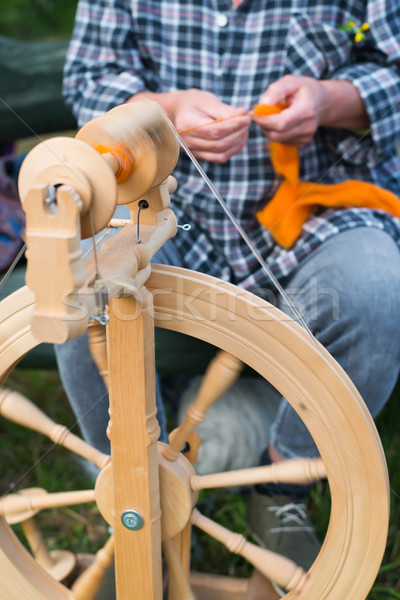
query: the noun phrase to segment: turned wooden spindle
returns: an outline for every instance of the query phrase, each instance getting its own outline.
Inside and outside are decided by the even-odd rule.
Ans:
[[[50,552],[42,536],[34,517],[38,511],[37,508],[16,513],[8,513],[4,516],[9,524],[14,524],[19,523],[31,550],[39,565],[57,581],[63,581],[71,574],[75,567],[76,563],[76,557],[72,552],[65,550],[55,550]],[[46,494],[46,490],[39,488],[30,488],[19,491],[17,495],[28,496],[36,496]]]
[[[173,539],[168,539],[163,541],[163,549],[169,572],[170,580],[168,600],[195,600],[195,597],[190,587],[188,575],[185,571],[181,561]]]
[[[225,392],[236,382],[243,368],[243,364],[240,360],[226,352],[220,351],[213,359],[208,367],[203,379],[201,386],[195,401],[188,409],[184,419],[180,426],[172,432],[169,438],[169,445],[165,448],[164,455],[168,460],[176,460],[177,456],[197,425],[199,425],[204,419],[208,410],[218,399]]]
[[[43,567],[46,572],[58,581],[63,582],[69,577],[74,570],[76,563],[76,556],[72,552],[65,550],[57,550],[49,551],[34,518],[21,523],[22,529],[31,549],[32,553],[35,557],[39,565]]]
[[[35,520],[32,518],[21,522],[20,524],[26,539],[28,542],[33,554],[38,562],[45,570],[49,571],[54,566],[54,562],[37,524]]]
[[[98,324],[92,324],[88,329],[88,339],[90,351],[95,362],[104,381],[107,390],[109,389],[108,374],[107,349],[106,330],[105,326]]]
[[[215,473],[202,476],[194,474],[191,478],[190,483],[192,490],[198,490],[215,488],[220,487],[229,487],[251,485],[262,483],[293,483],[305,485],[326,477],[326,472],[322,459],[295,459],[283,461],[266,466],[257,467],[220,473]]]
[[[126,219],[112,218],[107,225],[110,228],[119,228],[124,227],[128,225],[132,225],[132,221],[130,219]]]
[[[112,565],[114,558],[115,539],[112,534],[104,546],[96,553],[95,558],[91,565],[77,578],[71,588],[75,600],[95,600],[101,587],[107,569]]]
[[[305,579],[306,575],[302,568],[298,566],[292,561],[282,556],[263,548],[249,542],[240,534],[234,533],[201,514],[197,509],[194,509],[191,518],[191,522],[205,532],[225,545],[230,552],[241,555],[265,576],[289,591],[296,589],[300,589]]]
[[[0,388],[0,415],[18,424],[33,430],[46,436],[55,443],[64,447],[72,451],[83,458],[92,462],[101,469],[110,461],[110,457],[91,446],[74,434],[69,431],[67,427],[56,423],[27,398],[18,392],[4,388]]]
[[[25,519],[25,515],[31,513],[31,511],[39,511],[48,509],[92,502],[95,501],[95,490],[84,490],[82,491],[76,491],[49,493],[45,492],[40,494],[31,494],[27,495],[11,494],[0,499],[0,515],[11,521],[11,519],[16,520],[19,522]]]
[[[191,542],[192,526],[190,520],[182,531],[174,538],[175,547],[176,547],[181,563],[186,574],[189,576],[190,571],[191,549]]]

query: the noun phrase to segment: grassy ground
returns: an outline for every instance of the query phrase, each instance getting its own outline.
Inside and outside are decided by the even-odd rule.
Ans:
[[[0,450],[2,458],[2,467],[0,477],[0,493],[3,494],[32,486],[42,487],[50,491],[85,489],[92,486],[92,481],[76,458],[61,448],[55,446],[42,436],[0,419]],[[400,474],[398,468],[400,452],[400,434],[398,408],[400,391],[398,389],[377,421],[384,446],[391,478],[391,517],[387,548],[381,569],[376,582],[369,596],[369,600],[387,600],[400,597]],[[67,548],[75,552],[93,552],[102,546],[108,535],[107,527],[93,504],[65,509],[48,511],[38,514],[38,521],[51,548]],[[26,394],[57,422],[62,422],[76,430],[75,421],[64,394],[56,372],[16,370],[7,381],[8,385]],[[201,534],[196,534],[192,554],[193,565],[196,570],[236,576],[249,576],[250,568],[242,559],[225,551],[220,545]],[[230,529],[249,535],[245,521],[246,492],[219,491],[203,493],[200,499],[201,510]],[[314,491],[310,500],[310,511],[318,534],[323,539],[329,519],[330,497],[327,485],[321,482]]]

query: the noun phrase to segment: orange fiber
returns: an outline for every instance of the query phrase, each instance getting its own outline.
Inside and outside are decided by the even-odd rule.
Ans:
[[[110,153],[117,159],[118,165],[118,169],[115,175],[116,177],[117,183],[121,183],[127,179],[132,172],[135,166],[135,161],[129,149],[122,144],[115,142],[109,147],[100,144],[95,147],[97,151],[102,154]]]
[[[283,109],[289,108],[287,104],[282,102],[275,105],[269,105],[261,104],[255,105],[250,113],[251,115],[260,116],[267,116],[280,113]]]
[[[322,206],[331,207],[361,207],[385,211],[400,219],[400,199],[394,194],[373,184],[356,180],[349,180],[331,185],[319,184],[299,181],[299,153],[296,147],[274,142],[269,145],[271,161],[276,172],[281,176],[283,180],[274,196],[262,210],[257,213],[258,221],[269,230],[278,244],[284,247],[291,247],[300,235],[304,224],[310,216]],[[267,110],[276,107],[266,107],[259,105],[253,109],[253,114],[273,114]],[[281,110],[287,107],[284,105]]]

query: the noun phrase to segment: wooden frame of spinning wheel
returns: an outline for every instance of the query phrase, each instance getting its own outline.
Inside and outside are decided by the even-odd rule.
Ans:
[[[375,426],[360,396],[348,378],[327,352],[300,327],[272,306],[251,294],[208,276],[172,267],[154,266],[144,289],[139,274],[149,275],[149,267],[137,270],[143,255],[135,258],[136,291],[123,294],[110,301],[107,346],[110,405],[111,462],[104,466],[96,482],[95,496],[102,514],[114,528],[117,600],[161,600],[161,546],[162,542],[171,576],[169,600],[193,599],[189,581],[189,536],[191,524],[200,527],[245,557],[259,570],[289,590],[287,597],[302,600],[364,600],[376,576],[385,547],[389,508],[386,464]],[[293,563],[255,546],[209,521],[194,509],[198,489],[205,485],[179,451],[182,442],[179,431],[171,437],[170,447],[157,444],[158,426],[156,419],[154,385],[154,325],[194,336],[215,345],[250,366],[273,384],[299,413],[318,446],[331,489],[332,503],[330,525],[321,552],[310,571],[305,574]],[[78,588],[72,591],[57,583],[41,569],[15,539],[5,521],[0,522],[0,584],[10,600],[53,600],[85,597]],[[1,303],[0,370],[4,377],[25,353],[37,344],[32,331],[34,300],[30,290],[24,288]],[[245,474],[232,473],[228,478],[232,485],[260,481],[250,471]],[[60,317],[51,317],[47,330],[64,331],[65,313]],[[194,411],[180,430],[185,440],[195,425]],[[162,243],[152,229],[143,252]],[[160,203],[159,181],[150,196]],[[160,226],[159,210],[150,216]],[[121,259],[127,260],[132,248],[127,248]],[[116,255],[111,252],[110,265],[115,266]],[[121,247],[117,238],[115,248]]]

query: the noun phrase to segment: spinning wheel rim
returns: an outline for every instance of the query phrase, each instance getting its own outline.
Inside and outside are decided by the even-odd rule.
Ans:
[[[332,511],[327,535],[320,554],[310,571],[301,590],[288,593],[287,598],[328,600],[361,599],[366,597],[375,579],[386,544],[386,530],[382,523],[387,523],[389,510],[387,470],[383,452],[374,423],[353,384],[322,347],[317,347],[302,329],[287,318],[281,321],[282,313],[253,295],[211,277],[174,267],[155,265],[147,287],[153,293],[155,309],[155,325],[185,333],[217,345],[238,357],[272,382],[300,413],[314,437],[324,460],[332,493]],[[0,351],[0,372],[7,374],[23,355],[36,345],[28,327],[34,298],[27,288],[23,288],[1,303],[4,318],[1,324]],[[311,386],[315,394],[324,389],[332,404],[330,418],[335,422],[325,427],[323,433],[316,432],[316,418],[326,422],[325,412],[313,403],[305,387]],[[368,533],[358,511],[361,501],[369,507],[364,513],[381,515],[379,525],[370,519]],[[352,438],[340,445],[335,428],[338,423],[352,433]],[[346,410],[358,416],[355,430],[333,394],[346,402]],[[264,310],[269,320],[256,322],[249,319],[249,311]],[[29,596],[34,600],[58,597],[45,595],[45,584],[38,583],[36,595]],[[215,319],[206,319],[211,303],[204,298],[213,293]],[[278,364],[287,363],[290,356],[290,364],[281,382]],[[59,590],[60,598],[69,598],[71,593],[54,582],[55,589]],[[334,386],[333,392],[329,392],[321,378],[326,376]],[[229,318],[232,300],[235,302],[235,321]],[[21,552],[21,561],[36,564]],[[9,533],[7,528],[0,533],[0,542]],[[3,549],[0,545],[0,567],[3,563]],[[157,293],[157,290],[169,290],[171,294]],[[20,600],[21,596],[16,594],[9,600]],[[179,290],[179,302],[173,303]],[[19,313],[18,328],[14,316]],[[0,573],[0,583],[4,577],[3,569]],[[305,352],[307,357],[306,361],[300,356]],[[20,573],[21,582],[25,582],[24,575]],[[272,355],[275,350],[280,362]],[[314,365],[308,365],[311,355]],[[300,407],[304,401],[306,410]],[[332,449],[339,450],[333,456]],[[336,468],[339,461],[341,472]]]

